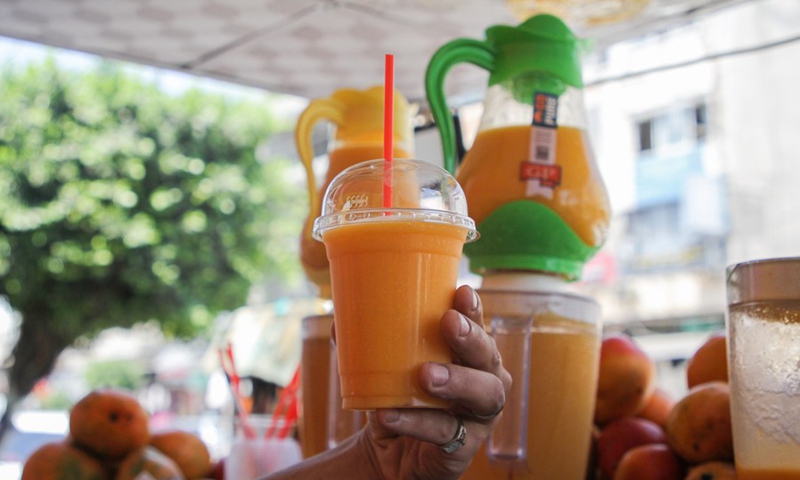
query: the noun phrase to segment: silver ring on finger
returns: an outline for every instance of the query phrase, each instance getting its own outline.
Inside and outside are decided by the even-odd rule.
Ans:
[[[457,429],[452,439],[445,444],[438,446],[441,450],[448,454],[450,454],[458,450],[463,447],[466,443],[466,430],[463,419],[461,417],[455,416],[457,423]]]

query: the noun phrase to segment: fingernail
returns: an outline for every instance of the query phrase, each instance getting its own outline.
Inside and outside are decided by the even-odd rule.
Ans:
[[[449,370],[442,365],[438,364],[431,364],[430,370],[432,378],[432,382],[434,386],[441,386],[445,384],[449,379]]]
[[[473,289],[472,292],[472,303],[471,310],[474,311],[478,308],[479,300],[477,292]]]
[[[462,338],[463,337],[467,336],[471,331],[472,327],[471,328],[471,324],[463,315],[461,316],[460,317],[460,325],[459,334]]]
[[[393,423],[399,420],[399,414],[398,410],[394,409],[385,409],[384,411],[383,418],[384,422],[389,423]]]

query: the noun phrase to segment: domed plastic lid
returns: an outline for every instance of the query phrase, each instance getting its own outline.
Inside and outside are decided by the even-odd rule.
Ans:
[[[474,221],[468,217],[467,201],[464,192],[453,176],[445,170],[429,162],[411,159],[394,159],[391,163],[379,159],[356,164],[340,172],[331,182],[323,198],[321,216],[314,221],[313,236],[320,241],[326,230],[349,224],[373,221],[406,221],[410,220],[449,224],[467,229],[467,242],[476,240],[478,236]],[[384,202],[384,192],[390,194],[391,202]]]

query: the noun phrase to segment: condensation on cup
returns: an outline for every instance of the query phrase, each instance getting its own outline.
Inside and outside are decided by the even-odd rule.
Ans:
[[[731,395],[731,407],[734,447],[738,479],[743,480],[754,479],[758,480],[800,478],[800,257],[757,260],[733,265],[727,268],[726,282],[728,306],[726,314]]]

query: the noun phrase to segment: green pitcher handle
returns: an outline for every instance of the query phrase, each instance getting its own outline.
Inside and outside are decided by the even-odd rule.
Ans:
[[[456,150],[455,125],[446,101],[444,90],[444,80],[450,69],[455,65],[462,62],[470,63],[486,70],[491,73],[494,69],[496,56],[496,51],[493,46],[483,41],[465,38],[461,38],[449,42],[438,49],[429,62],[426,73],[425,82],[426,93],[434,120],[438,127],[442,143],[444,168],[454,176],[457,163]]]

